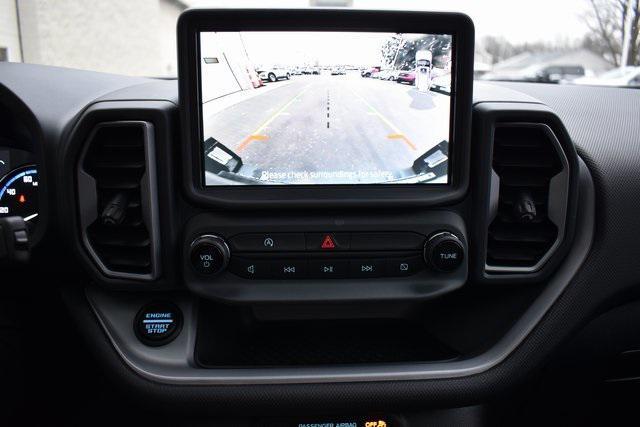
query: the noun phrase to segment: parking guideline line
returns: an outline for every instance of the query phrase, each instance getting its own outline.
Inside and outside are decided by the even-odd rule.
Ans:
[[[400,133],[395,133],[397,134],[389,134],[386,138],[393,139],[399,139],[405,142],[412,150],[416,150],[417,148],[416,147],[404,134]]]
[[[416,150],[416,146],[409,140],[403,132],[381,113],[374,107],[363,97],[356,92],[350,87],[348,87],[350,91],[367,105],[370,110],[370,114],[377,116],[380,120],[384,122],[388,127],[392,129],[395,133],[387,136],[387,138],[392,139],[399,139],[403,141],[407,146],[413,150]]]
[[[238,146],[236,150],[239,151],[243,151],[252,141],[257,140],[264,140],[268,139],[268,136],[260,134],[275,118],[284,113],[285,110],[305,92],[306,92],[311,85],[312,84],[308,84],[296,95],[278,110],[263,123],[253,132],[242,141]]]

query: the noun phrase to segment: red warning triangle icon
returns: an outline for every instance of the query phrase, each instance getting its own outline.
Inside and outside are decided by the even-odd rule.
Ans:
[[[336,246],[333,240],[330,235],[326,235],[323,240],[321,246],[322,249],[334,249]]]

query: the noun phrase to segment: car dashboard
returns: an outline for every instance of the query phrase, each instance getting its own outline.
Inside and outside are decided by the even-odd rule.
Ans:
[[[35,65],[3,63],[0,68],[0,217],[19,215],[28,225],[31,263],[7,266],[3,287],[24,296],[54,289],[61,293],[65,308],[95,363],[132,398],[175,409],[227,416],[234,412],[235,422],[289,422],[326,417],[365,418],[373,414],[390,425],[426,425],[434,415],[430,408],[455,408],[437,416],[481,426],[486,414],[472,409],[526,381],[590,323],[612,309],[631,304],[638,290],[640,214],[636,199],[640,189],[640,94],[638,90],[549,84],[474,82],[468,188],[461,199],[427,206],[407,203],[354,206],[277,206],[207,205],[185,191],[186,172],[177,81],[130,77]],[[540,214],[535,222],[513,221],[513,208],[521,195],[510,193],[509,188],[526,186]],[[114,188],[128,190],[127,218],[116,226],[104,225],[105,205],[113,199]],[[612,360],[640,343],[626,341],[601,358]],[[633,378],[633,373],[623,372],[616,379]]]

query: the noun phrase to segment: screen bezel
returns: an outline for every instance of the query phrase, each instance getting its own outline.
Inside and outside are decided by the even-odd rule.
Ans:
[[[180,103],[183,143],[185,193],[194,202],[204,205],[217,205],[229,207],[297,207],[318,206],[322,207],[361,206],[439,205],[453,202],[462,198],[467,191],[469,176],[469,159],[473,73],[474,27],[470,19],[465,14],[434,12],[377,11],[345,9],[189,9],[182,14],[178,22],[178,48]],[[449,167],[447,184],[326,184],[204,186],[204,180],[200,88],[199,33],[212,31],[334,31],[451,34],[453,39],[451,102]]]

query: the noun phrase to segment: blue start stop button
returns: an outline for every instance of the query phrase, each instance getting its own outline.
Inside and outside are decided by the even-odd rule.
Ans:
[[[143,307],[136,316],[134,323],[134,330],[139,340],[143,343],[150,346],[159,346],[167,344],[177,337],[182,327],[182,314],[179,308],[175,304],[168,302],[154,302]]]

